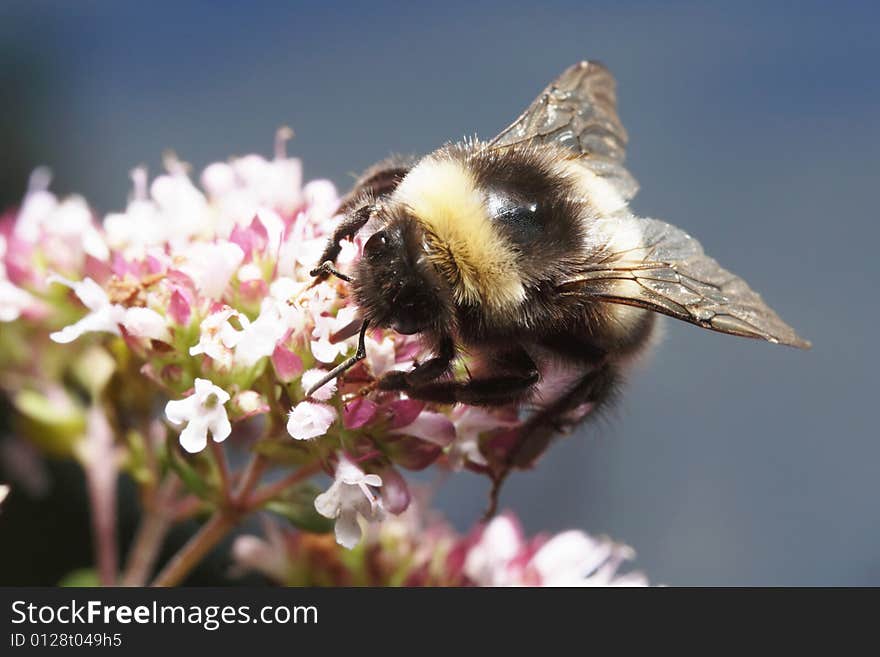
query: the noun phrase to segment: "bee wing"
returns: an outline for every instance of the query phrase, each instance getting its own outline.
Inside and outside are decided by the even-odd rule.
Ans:
[[[596,235],[591,239],[589,264],[578,274],[560,284],[557,290],[563,294],[583,294],[609,302],[641,307],[686,321],[706,329],[809,349],[810,343],[797,335],[742,279],[722,268],[716,261],[705,254],[700,244],[684,231],[662,221],[629,217],[596,221]]]
[[[553,144],[570,150],[587,167],[616,186],[625,200],[632,199],[639,185],[623,165],[628,137],[616,111],[616,83],[611,73],[600,63],[583,61],[567,69],[549,85],[514,122],[488,143],[487,148],[494,149],[518,145]]]

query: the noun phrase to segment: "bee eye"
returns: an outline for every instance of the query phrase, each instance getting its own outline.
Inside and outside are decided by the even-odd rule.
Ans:
[[[369,259],[375,259],[384,253],[387,249],[389,241],[386,232],[383,230],[379,230],[370,237],[364,246],[364,255]]]

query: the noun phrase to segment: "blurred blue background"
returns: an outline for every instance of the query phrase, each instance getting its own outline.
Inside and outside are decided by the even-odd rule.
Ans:
[[[53,167],[56,192],[81,192],[102,212],[123,208],[129,189],[128,170],[141,162],[158,172],[163,149],[171,148],[195,166],[256,150],[269,154],[275,127],[289,123],[298,133],[290,149],[304,160],[307,177],[329,177],[344,189],[354,173],[392,152],[422,153],[463,135],[493,136],[559,72],[582,57],[604,60],[618,78],[621,115],[631,137],[628,164],[643,186],[633,205],[637,213],[673,221],[699,238],[712,256],[748,279],[783,316],[816,346],[807,354],[666,322],[666,337],[652,358],[633,373],[628,392],[612,418],[558,443],[535,471],[511,478],[502,505],[518,510],[530,531],[579,527],[630,543],[652,581],[677,585],[880,585],[880,443],[876,426],[878,293],[876,190],[880,168],[879,6],[873,3],[498,2],[370,3],[65,2],[4,0],[0,5],[0,145],[3,161],[0,190],[4,204],[19,199],[29,170],[40,163]],[[458,527],[470,526],[485,505],[486,483],[472,474],[452,477],[438,496],[440,503]]]

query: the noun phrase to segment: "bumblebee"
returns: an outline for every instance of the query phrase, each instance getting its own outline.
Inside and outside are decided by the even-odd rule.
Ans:
[[[593,414],[612,398],[626,363],[650,343],[658,312],[706,329],[802,348],[810,347],[745,282],[705,255],[699,243],[680,229],[658,220],[634,216],[628,207],[639,186],[623,165],[627,135],[617,115],[615,81],[600,63],[583,61],[567,69],[508,127],[490,141],[470,140],[449,144],[415,162],[389,160],[370,168],[343,201],[341,220],[312,274],[320,279],[333,274],[349,280],[363,320],[357,352],[312,388],[316,389],[365,357],[364,336],[368,327],[389,327],[403,334],[419,333],[432,348],[433,357],[407,372],[389,372],[377,382],[378,389],[402,391],[411,398],[440,403],[460,403],[490,406],[541,400],[521,428],[515,445],[495,470],[496,488],[512,467],[528,467],[555,435],[577,423],[585,407]],[[333,268],[341,244],[366,227],[370,234],[351,278]],[[540,393],[542,378],[555,363],[576,372],[562,388],[549,395]],[[463,381],[452,376],[454,360],[464,351],[477,364]]]

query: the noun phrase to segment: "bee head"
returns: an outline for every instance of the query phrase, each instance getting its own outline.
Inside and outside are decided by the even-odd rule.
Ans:
[[[451,312],[450,291],[427,257],[424,231],[418,222],[405,208],[393,206],[378,209],[375,216],[379,221],[378,228],[364,244],[363,256],[357,266],[357,273],[353,287],[354,296],[366,319],[373,325],[389,327],[402,334],[412,334],[430,330],[448,323]]]

